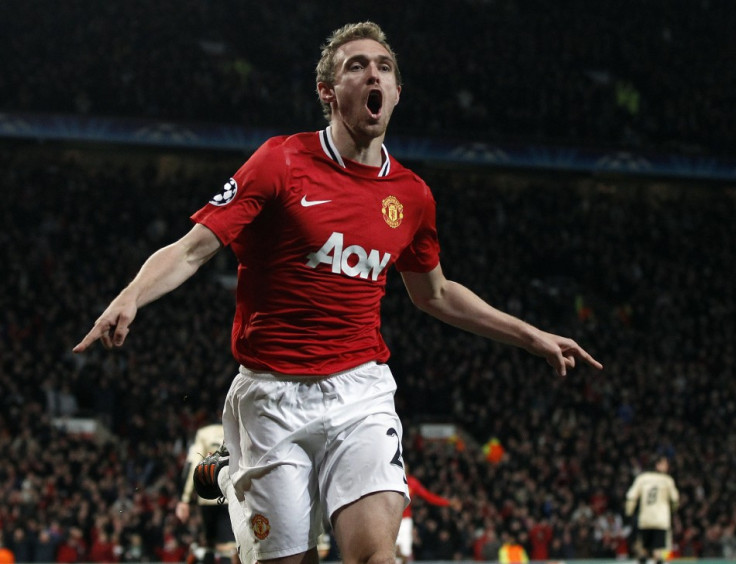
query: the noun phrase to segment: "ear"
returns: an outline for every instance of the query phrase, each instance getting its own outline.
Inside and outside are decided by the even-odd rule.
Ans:
[[[395,104],[396,105],[398,104],[400,100],[400,96],[402,88],[401,86],[398,86],[397,89],[396,99]]]
[[[328,104],[329,104],[335,100],[335,94],[334,90],[331,85],[325,82],[318,82],[317,87],[318,92],[320,100]]]

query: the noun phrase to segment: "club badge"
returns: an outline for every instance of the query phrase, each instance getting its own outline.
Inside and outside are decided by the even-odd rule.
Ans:
[[[262,540],[267,538],[270,532],[270,527],[269,520],[264,516],[260,514],[255,514],[251,520],[251,526],[254,534],[257,539]]]
[[[392,228],[397,228],[401,223],[403,219],[403,206],[395,196],[389,196],[382,200],[382,213],[384,221]]]

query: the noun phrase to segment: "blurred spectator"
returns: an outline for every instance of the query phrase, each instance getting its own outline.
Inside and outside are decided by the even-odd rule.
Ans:
[[[498,561],[502,564],[521,564],[529,562],[529,558],[523,545],[512,535],[507,535],[507,536],[498,552]]]
[[[585,524],[578,527],[573,533],[574,557],[578,559],[590,559],[595,557],[595,547],[589,525]]]
[[[707,528],[705,532],[703,545],[701,553],[702,557],[707,558],[724,558],[723,533],[722,529],[718,523],[713,523]]]
[[[0,535],[0,564],[15,564],[16,560],[15,555],[12,550],[5,546]]]
[[[47,563],[54,562],[56,558],[56,543],[50,532],[47,528],[42,528],[38,533],[37,537],[33,545],[33,562]]]
[[[188,552],[188,547],[182,546],[174,534],[170,532],[164,533],[163,546],[156,549],[156,555],[161,562],[183,562]]]
[[[144,548],[142,538],[139,534],[131,534],[128,538],[128,543],[124,548],[121,560],[123,562],[142,562],[149,561],[151,557]]]
[[[529,536],[531,547],[531,551],[530,556],[532,560],[547,560],[549,557],[550,545],[554,536],[554,531],[546,519],[541,519],[535,522],[529,532]]]
[[[11,549],[17,562],[29,562],[33,561],[31,540],[29,535],[23,527],[16,527],[12,533],[12,539],[8,544],[10,545],[7,547]]]
[[[474,542],[474,560],[479,561],[493,561],[497,559],[502,544],[493,525],[490,525],[482,530]]]
[[[66,536],[62,540],[57,549],[56,563],[69,564],[80,562],[87,562],[87,545],[83,537],[83,530],[77,526],[73,526],[68,529]]]
[[[116,544],[107,532],[104,530],[99,530],[91,545],[88,556],[90,562],[101,563],[111,563],[118,562],[119,558],[119,551]]]
[[[625,558],[629,553],[627,542],[627,538],[631,531],[629,527],[624,527],[621,515],[615,514],[609,510],[595,520],[594,535],[598,549],[596,554],[600,558]]]
[[[689,526],[683,530],[680,536],[678,544],[678,556],[685,558],[696,558],[702,554],[702,547],[701,532],[696,526]]]
[[[726,559],[736,560],[736,523],[732,521],[724,528],[721,540],[722,546],[722,557]]]

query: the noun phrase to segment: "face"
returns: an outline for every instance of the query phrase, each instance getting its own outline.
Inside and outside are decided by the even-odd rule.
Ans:
[[[331,122],[340,121],[355,135],[359,137],[375,138],[384,135],[394,108],[398,102],[401,88],[397,85],[395,73],[395,62],[387,50],[378,42],[368,39],[359,39],[345,44],[338,49],[335,58],[335,80],[333,85],[319,83],[320,98],[332,106],[332,115]]]

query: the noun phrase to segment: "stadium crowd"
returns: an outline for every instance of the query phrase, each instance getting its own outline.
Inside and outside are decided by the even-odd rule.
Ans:
[[[626,487],[654,451],[669,453],[683,500],[673,528],[676,546],[682,555],[733,555],[736,548],[736,435],[731,424],[736,414],[734,289],[729,266],[736,242],[736,193],[721,187],[509,175],[435,169],[416,165],[437,194],[443,253],[457,271],[450,273],[494,303],[542,326],[573,335],[606,364],[602,374],[581,368],[560,381],[538,358],[442,327],[416,312],[393,275],[384,307],[384,332],[393,352],[391,363],[398,382],[397,407],[405,423],[405,456],[415,474],[431,491],[463,500],[462,512],[415,503],[416,559],[492,559],[497,542],[512,534],[527,546],[530,556],[584,557],[616,554],[629,550],[623,504]],[[214,193],[235,164],[213,160],[193,169],[191,157],[158,156],[137,167],[131,158],[69,150],[62,156],[50,149],[2,150],[0,184],[6,203],[0,210],[0,260],[6,267],[0,302],[0,387],[0,527],[18,562],[182,561],[202,531],[196,516],[184,526],[174,516],[186,448],[197,426],[216,412],[235,370],[228,350],[233,297],[225,280],[233,267],[227,251],[174,294],[141,310],[125,348],[111,353],[99,347],[80,357],[69,352],[90,321],[152,250],[188,229],[188,216]],[[450,421],[464,428],[463,440],[439,443],[421,438],[420,423]],[[99,419],[111,433],[90,439],[65,430],[63,420],[73,416]],[[490,462],[479,446],[496,436],[506,452],[500,461]]]
[[[315,95],[313,69],[318,56],[317,45],[327,33],[349,20],[373,18],[385,28],[400,60],[405,83],[402,107],[393,120],[393,133],[480,138],[488,142],[569,143],[655,151],[724,152],[734,145],[736,73],[733,3],[721,1],[620,0],[616,2],[517,0],[468,0],[441,2],[375,0],[365,6],[321,0],[266,2],[179,0],[104,2],[85,0],[51,3],[41,0],[12,0],[0,4],[0,50],[4,53],[0,83],[0,112],[55,112],[97,116],[132,116],[171,120],[211,121],[254,126],[312,129],[323,123]]]

